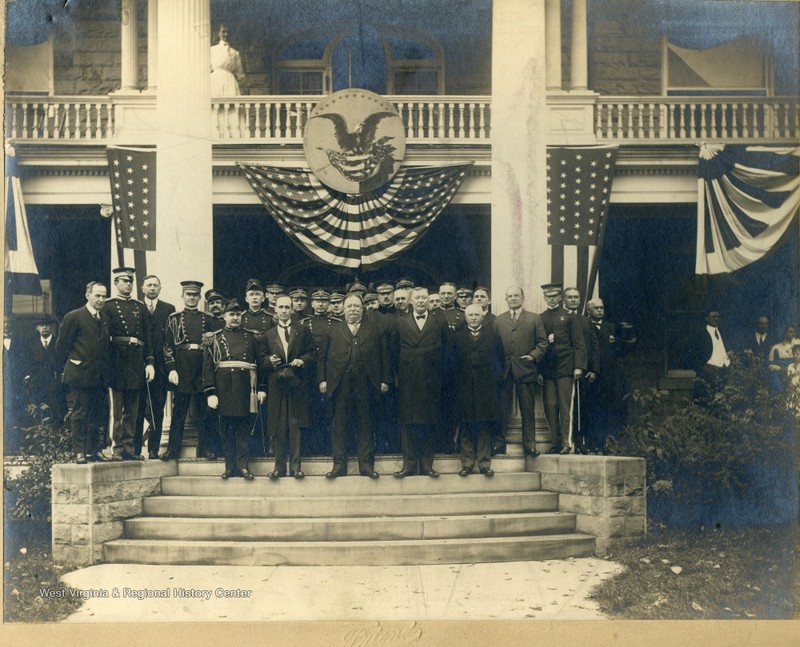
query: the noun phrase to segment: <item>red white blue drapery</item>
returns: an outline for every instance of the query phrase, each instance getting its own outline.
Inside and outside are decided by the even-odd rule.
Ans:
[[[776,246],[797,216],[800,205],[800,148],[783,146],[702,144],[700,148],[698,189],[696,274],[713,274],[730,273],[760,259]]]
[[[406,167],[401,169],[390,182],[376,190],[360,194],[341,193],[324,186],[309,170],[249,164],[239,164],[249,182],[269,213],[281,228],[299,247],[313,258],[334,267],[353,270],[372,270],[404,251],[420,239],[456,194],[471,164],[430,167]]]

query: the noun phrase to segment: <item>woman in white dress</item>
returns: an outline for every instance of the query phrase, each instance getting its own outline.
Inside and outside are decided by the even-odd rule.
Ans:
[[[228,42],[228,26],[221,24],[218,30],[218,43],[210,48],[211,80],[211,98],[240,96],[239,80],[244,73],[240,55],[238,51],[230,46]],[[220,136],[228,138],[242,136],[246,126],[246,119],[242,110],[234,103],[229,104],[221,103],[217,109],[217,120]]]

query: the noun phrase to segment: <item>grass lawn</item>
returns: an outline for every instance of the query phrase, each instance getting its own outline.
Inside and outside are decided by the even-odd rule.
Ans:
[[[4,565],[4,622],[42,623],[57,622],[65,618],[81,606],[82,600],[58,580],[69,569],[53,564],[49,545],[33,543],[9,556]]]
[[[716,619],[773,618],[788,619],[800,617],[800,583],[798,579],[798,525],[787,526],[735,529],[716,528],[699,531],[682,531],[660,528],[651,529],[646,537],[617,548],[609,558],[626,566],[623,572],[599,585],[591,596],[599,603],[601,611],[616,619]]]

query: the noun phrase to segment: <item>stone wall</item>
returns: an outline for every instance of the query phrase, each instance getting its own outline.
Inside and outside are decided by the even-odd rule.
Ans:
[[[123,536],[123,520],[142,514],[142,498],[161,493],[161,476],[177,475],[177,466],[175,462],[150,461],[132,462],[118,463],[99,463],[87,465],[67,464],[54,465],[52,471],[52,553],[55,562],[78,566],[90,565],[101,561],[103,543]]]
[[[627,457],[567,455],[543,455],[536,458],[526,458],[526,470],[541,473],[541,489],[559,493],[559,511],[577,514],[576,531],[596,536],[595,554],[599,557],[605,556],[614,544],[623,540],[644,535],[646,531],[646,491],[644,459]]]

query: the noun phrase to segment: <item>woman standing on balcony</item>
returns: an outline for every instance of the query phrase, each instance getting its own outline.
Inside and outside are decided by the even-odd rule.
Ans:
[[[224,24],[220,24],[218,31],[218,43],[212,46],[210,52],[211,76],[211,97],[218,97],[236,96],[240,94],[240,89],[238,80],[244,73],[240,55],[238,51],[230,46],[228,42],[228,27]]]

